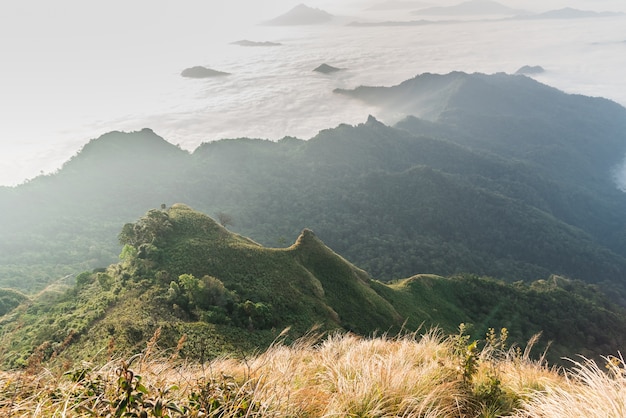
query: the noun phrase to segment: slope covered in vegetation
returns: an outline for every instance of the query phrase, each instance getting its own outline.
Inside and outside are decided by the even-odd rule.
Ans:
[[[548,359],[557,363],[564,356],[583,354],[593,357],[616,352],[625,343],[626,313],[591,286],[554,276],[548,281],[508,284],[497,280],[467,275],[448,277],[420,275],[386,284],[376,280],[328,248],[309,230],[304,230],[293,245],[285,248],[266,248],[249,239],[230,232],[209,217],[180,203],[169,208],[153,209],[137,221],[124,225],[118,238],[124,245],[119,263],[77,276],[75,285],[63,295],[50,295],[19,305],[0,319],[1,358],[6,367],[26,367],[34,361],[53,359],[72,363],[79,359],[105,359],[112,355],[128,356],[143,347],[158,328],[162,349],[173,350],[183,336],[186,342],[179,355],[203,361],[224,353],[246,354],[268,345],[288,327],[287,341],[305,334],[314,327],[322,331],[349,331],[362,335],[378,332],[394,333],[434,326],[452,334],[461,322],[467,324],[470,335],[479,337],[492,328],[508,327],[511,341],[520,345],[537,333],[543,333],[544,343],[553,342]]]
[[[452,73],[439,76],[422,76],[391,89],[376,89],[376,96],[390,98],[381,106],[400,106],[422,118],[410,117],[392,129],[371,118],[359,126],[342,125],[323,131],[306,142],[290,137],[277,142],[249,139],[231,139],[202,144],[190,155],[147,129],[132,133],[113,132],[91,141],[57,173],[37,178],[16,188],[0,188],[0,237],[0,285],[35,294],[49,283],[74,272],[107,265],[117,258],[116,236],[120,225],[163,203],[184,202],[208,214],[227,213],[233,221],[230,228],[266,246],[279,246],[309,227],[332,248],[383,281],[424,273],[448,275],[466,272],[512,281],[530,281],[556,274],[604,285],[607,292],[625,305],[626,250],[625,229],[626,195],[616,187],[613,175],[625,153],[626,109],[606,100],[569,95],[521,76]],[[432,115],[420,114],[411,105],[423,102],[434,108]]]

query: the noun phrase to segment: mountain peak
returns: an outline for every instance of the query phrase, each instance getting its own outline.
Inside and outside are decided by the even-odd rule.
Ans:
[[[385,125],[381,122],[374,116],[370,114],[368,117],[366,122],[365,125],[368,126],[372,127],[377,126],[381,126],[385,127],[387,125]]]
[[[278,26],[287,26],[310,25],[329,23],[334,19],[334,16],[320,9],[310,7],[304,4],[299,4],[286,13],[266,22],[265,25]]]
[[[313,71],[325,74],[328,74],[340,71],[343,69],[336,67],[323,63],[314,69]]]
[[[114,131],[104,134],[99,137],[88,142],[79,153],[82,154],[88,154],[96,152],[104,152],[108,153],[115,152],[144,152],[149,149],[153,150],[158,149],[176,151],[183,151],[174,145],[168,142],[162,137],[158,135],[150,128],[143,128],[142,130],[132,132]]]
[[[188,152],[168,142],[149,128],[145,128],[139,131],[130,132],[114,131],[104,134],[88,142],[77,154],[64,164],[63,168],[73,167],[84,165],[91,167],[107,167],[111,169],[124,166],[129,170],[132,166],[141,167],[153,167],[161,161],[165,164],[165,160],[168,160],[168,164],[172,162],[172,158],[176,160],[189,156]]]
[[[320,247],[325,247],[325,245],[315,234],[311,229],[306,228],[302,230],[302,231],[291,248],[296,249],[310,248],[315,246]]]

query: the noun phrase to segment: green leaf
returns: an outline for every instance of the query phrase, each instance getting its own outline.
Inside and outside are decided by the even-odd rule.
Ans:
[[[124,413],[126,410],[128,402],[128,399],[122,399],[120,403],[119,403],[115,412],[115,416],[117,417],[121,417]]]

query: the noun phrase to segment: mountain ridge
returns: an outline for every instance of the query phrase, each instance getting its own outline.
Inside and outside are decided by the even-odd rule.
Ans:
[[[474,73],[453,72],[446,75],[423,74],[392,87],[359,87],[353,90],[336,89],[335,92],[381,107],[384,111],[404,114],[433,122],[439,122],[450,128],[457,128],[456,136],[451,139],[459,144],[496,153],[505,157],[537,161],[541,161],[541,166],[550,167],[546,160],[560,157],[575,147],[580,148],[578,164],[571,164],[583,176],[594,178],[599,176],[598,167],[607,175],[612,175],[610,170],[623,161],[626,150],[623,132],[626,127],[626,110],[616,103],[606,99],[567,94],[554,88],[546,86],[526,76],[500,73],[489,75]],[[571,132],[572,137],[562,138],[552,133],[561,128],[563,124],[578,125],[580,130]],[[553,143],[559,147],[549,155],[536,154],[541,142]],[[559,170],[550,172],[550,176],[561,175],[561,180],[566,180],[566,175],[576,179],[576,171],[568,167],[569,172],[563,173],[560,165]],[[416,134],[421,133],[401,122],[395,125]],[[507,124],[510,138],[501,134],[503,127],[498,124]],[[581,113],[591,118],[587,125],[580,122]]]
[[[514,9],[497,2],[489,0],[470,0],[452,6],[442,7],[431,7],[418,10],[411,13],[418,15],[444,15],[448,16],[467,15],[514,15],[525,14],[529,13],[520,9]]]
[[[364,335],[380,332],[392,334],[436,326],[451,334],[460,322],[475,324],[476,335],[483,335],[490,328],[507,326],[512,342],[523,343],[538,331],[544,331],[546,338],[555,340],[550,359],[558,362],[559,356],[577,353],[593,356],[616,350],[626,337],[619,332],[626,324],[626,311],[615,306],[594,288],[562,278],[554,277],[527,285],[465,275],[449,277],[418,275],[386,284],[376,280],[325,245],[311,230],[304,228],[293,245],[283,248],[266,248],[245,237],[228,231],[211,218],[183,204],[175,204],[168,208],[152,209],[134,223],[125,224],[118,237],[124,245],[118,264],[77,275],[75,285],[62,294],[43,299],[33,298],[0,318],[0,341],[5,348],[0,359],[6,367],[26,366],[31,355],[62,362],[130,355],[145,346],[157,331],[162,350],[174,349],[184,334],[187,342],[179,355],[201,361],[228,353],[248,353],[268,346],[288,328],[292,339],[308,333],[313,328],[328,332],[351,332]]]
[[[603,285],[620,300],[625,277],[626,237],[622,215],[626,209],[625,194],[616,188],[610,172],[624,148],[624,109],[609,101],[570,95],[523,77],[503,75],[472,75],[458,72],[445,76],[427,75],[416,80],[427,84],[398,91],[398,96],[411,102],[423,100],[419,94],[424,89],[436,103],[451,99],[455,103],[435,122],[411,116],[390,128],[371,116],[365,123],[324,130],[307,141],[287,137],[280,141],[238,138],[202,144],[192,153],[184,152],[147,130],[133,133],[112,133],[96,144],[101,150],[80,153],[57,174],[39,177],[22,186],[0,191],[4,216],[0,221],[0,283],[28,292],[41,290],[46,283],[73,272],[110,264],[119,253],[115,240],[119,226],[140,216],[147,208],[181,201],[210,214],[227,213],[233,221],[230,228],[270,248],[309,227],[331,247],[383,281],[423,273],[445,275],[468,272],[510,280],[534,280],[554,273]],[[483,102],[452,97],[468,79]],[[541,112],[517,114],[506,109],[525,109],[545,100]],[[137,136],[142,138],[136,151],[125,149]],[[101,153],[102,163],[89,162]],[[518,101],[512,107],[501,100]],[[537,249],[546,246],[543,256]]]

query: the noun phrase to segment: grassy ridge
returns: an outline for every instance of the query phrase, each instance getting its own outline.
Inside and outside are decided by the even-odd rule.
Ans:
[[[528,285],[521,282],[510,284],[489,278],[467,275],[450,276],[420,275],[388,283],[379,282],[331,250],[309,230],[303,231],[295,243],[288,248],[266,248],[249,239],[230,232],[209,217],[180,203],[170,208],[150,211],[136,222],[125,224],[119,238],[125,244],[118,264],[76,276],[76,285],[65,291],[44,291],[39,298],[28,299],[0,319],[0,359],[5,367],[26,367],[35,358],[72,362],[81,359],[104,360],[112,354],[128,356],[143,346],[157,328],[161,330],[161,343],[164,349],[173,349],[184,334],[188,342],[180,354],[188,359],[204,360],[228,353],[246,355],[270,345],[283,329],[290,328],[289,341],[299,337],[315,326],[325,331],[350,331],[363,335],[385,332],[392,334],[422,327],[439,327],[448,333],[454,333],[459,323],[473,324],[468,329],[473,338],[479,338],[490,328],[507,327],[511,342],[522,344],[536,333],[543,332],[544,343],[553,342],[548,359],[555,364],[563,357],[581,354],[595,358],[618,351],[625,344],[626,314],[594,287],[555,276]]]
[[[520,344],[534,334],[542,332],[542,340],[551,344],[547,359],[552,363],[559,363],[562,358],[576,354],[597,358],[599,354],[615,353],[624,343],[623,327],[624,315],[622,310],[605,302],[594,288],[555,276],[548,280],[540,280],[528,285],[521,283],[509,284],[493,279],[468,275],[441,277],[429,275],[419,275],[412,278],[397,281],[387,286],[377,286],[377,290],[393,304],[407,319],[407,327],[414,329],[423,323],[427,326],[438,326],[451,333],[460,323],[473,324],[472,335],[478,337],[485,334],[489,328],[506,327],[510,332],[509,338]]]

